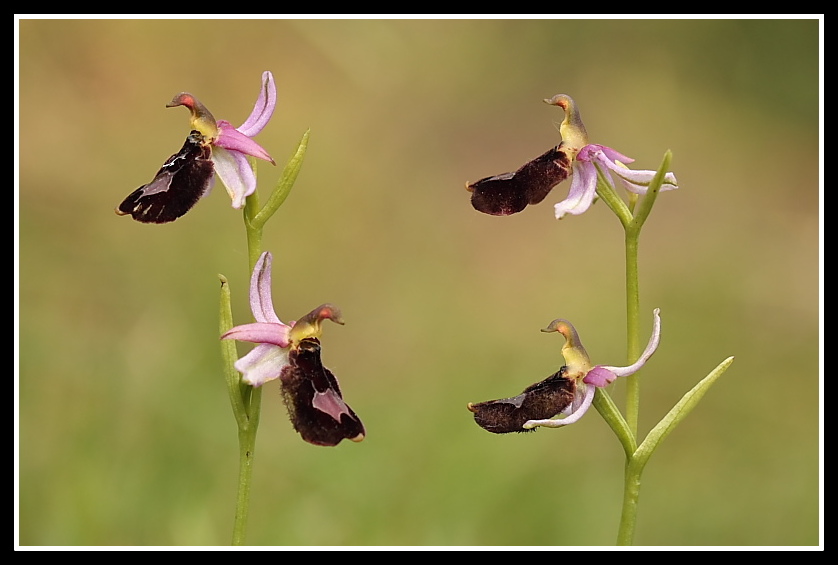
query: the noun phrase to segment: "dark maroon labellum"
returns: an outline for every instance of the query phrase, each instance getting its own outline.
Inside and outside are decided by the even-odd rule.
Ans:
[[[304,338],[289,354],[289,366],[284,368],[280,377],[282,395],[295,430],[309,443],[324,446],[335,446],[344,439],[358,442],[365,438],[365,429],[359,418],[343,399],[337,380],[331,372],[322,365],[320,344],[318,338]]]
[[[467,184],[467,190],[472,192],[471,203],[476,210],[491,215],[506,216],[522,211],[526,206],[540,203],[549,193],[553,187],[567,178],[571,170],[571,162],[564,150],[557,146],[525,164],[513,173],[506,173],[486,178]]]
[[[505,433],[535,431],[522,428],[528,420],[548,419],[559,414],[572,403],[576,387],[576,381],[565,376],[566,367],[562,367],[559,371],[540,382],[527,387],[520,395],[511,398],[488,401],[475,404],[469,403],[467,408],[474,413],[475,423],[490,432],[501,434]]]
[[[120,215],[131,215],[135,220],[145,223],[167,223],[175,220],[188,212],[210,188],[214,170],[210,147],[204,144],[204,138],[198,130],[192,130],[180,151],[169,158],[156,174],[151,182],[136,189],[117,207],[116,213]]]

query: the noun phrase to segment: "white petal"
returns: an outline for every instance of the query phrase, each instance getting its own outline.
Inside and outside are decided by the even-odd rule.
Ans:
[[[236,362],[234,366],[243,375],[242,380],[252,386],[260,386],[269,381],[279,377],[283,368],[288,365],[288,350],[269,344],[259,344],[251,351]]]
[[[221,180],[231,198],[233,208],[240,209],[244,204],[245,198],[254,192],[256,188],[256,178],[252,168],[245,155],[237,151],[231,151],[215,145],[212,149],[212,160],[215,167],[216,173]]]
[[[567,198],[554,206],[556,219],[561,219],[566,214],[578,215],[584,213],[590,206],[596,194],[596,171],[593,165],[589,163],[581,163],[577,160],[573,165],[573,170],[571,186]]]
[[[613,173],[619,177],[624,187],[630,191],[639,194],[645,194],[652,180],[656,174],[656,171],[648,170],[634,170],[606,160],[599,161],[609,168]],[[661,191],[670,190],[678,188],[676,179],[673,173],[667,171],[660,189]]]

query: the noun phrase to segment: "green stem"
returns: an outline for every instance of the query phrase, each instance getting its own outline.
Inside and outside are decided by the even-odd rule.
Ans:
[[[626,291],[627,331],[627,363],[632,364],[639,358],[641,351],[639,328],[640,322],[639,318],[640,306],[638,253],[640,232],[651,211],[671,161],[671,153],[667,150],[662,163],[643,198],[639,202],[633,197],[626,209],[628,215],[617,213],[625,230]],[[650,452],[655,446],[645,449],[626,450],[627,459],[624,472],[624,486],[622,511],[617,540],[618,545],[632,545],[636,522],[642,472]],[[638,438],[640,395],[640,379],[638,374],[627,376],[626,409],[626,421],[632,439]],[[647,447],[645,440],[641,445]],[[624,212],[618,207],[617,212]]]
[[[254,219],[257,215],[259,211],[259,202],[258,193],[254,193],[246,198],[243,214],[243,218],[246,230],[246,235],[248,250],[249,271],[251,274],[262,251],[261,245],[262,237],[262,228],[264,224],[255,222]]]
[[[642,471],[643,465],[637,465],[635,457],[630,457],[627,462],[625,470],[623,497],[623,503],[621,516],[617,539],[617,545],[622,546],[632,545],[635,530]]]
[[[250,415],[247,425],[243,428],[239,428],[238,438],[239,442],[239,477],[236,509],[233,532],[232,545],[239,546],[245,544],[249,506],[250,487],[252,482],[252,474],[255,451],[255,444],[259,420],[261,397],[261,387],[248,387],[252,389],[250,400]]]
[[[232,545],[241,545],[245,543],[257,430],[260,421],[262,387],[253,387],[244,383],[235,367],[236,349],[234,342],[222,340],[222,355],[224,363],[225,376],[238,429],[239,451],[239,479],[232,541]],[[262,252],[262,238],[264,225],[286,199],[299,173],[307,147],[310,132],[306,131],[297,149],[285,167],[278,183],[264,207],[260,208],[258,193],[255,192],[246,198],[243,214],[248,252],[249,273],[252,273]],[[233,327],[229,288],[226,279],[221,275],[222,287],[220,326],[222,334]]]
[[[628,364],[632,364],[640,357],[641,347],[639,335],[639,288],[638,259],[639,229],[627,228],[625,235],[626,286],[627,344],[627,358]],[[637,438],[638,430],[640,389],[639,377],[635,374],[627,378],[626,420],[633,436]]]
[[[257,432],[260,419],[262,388],[250,386],[241,382],[237,371],[235,374],[238,391],[231,391],[231,398],[239,397],[245,412],[244,419],[237,414],[239,449],[239,474],[237,498],[232,541],[232,545],[240,546],[245,544],[254,458]],[[259,209],[258,195],[255,193],[247,197],[243,213],[248,251],[249,272],[252,272],[261,253],[262,230],[261,225],[255,226],[252,220]],[[234,400],[234,411],[238,401]],[[232,327],[232,319],[229,326]]]
[[[640,226],[635,226],[631,223],[626,227],[625,240],[627,328],[627,356],[629,364],[633,363],[640,357],[639,324],[639,295],[638,250]],[[635,459],[636,449],[626,450],[627,459],[624,474],[623,504],[616,545],[631,545],[635,529],[641,479],[642,465],[638,466]],[[640,377],[636,374],[627,377],[626,408],[626,420],[630,437],[636,442],[638,430],[640,395]]]

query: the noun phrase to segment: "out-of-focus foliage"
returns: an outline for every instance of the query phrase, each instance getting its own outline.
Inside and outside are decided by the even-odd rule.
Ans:
[[[305,131],[311,129],[308,153],[295,189],[265,231],[264,246],[274,254],[274,303],[283,320],[295,319],[326,300],[341,306],[347,325],[325,327],[322,355],[369,431],[365,442],[328,449],[307,445],[292,431],[274,382],[264,392],[248,538],[253,545],[609,545],[615,540],[621,498],[623,453],[609,429],[594,412],[567,429],[498,436],[476,427],[465,404],[514,394],[559,369],[561,339],[538,331],[557,316],[573,321],[595,363],[620,364],[626,361],[622,231],[602,202],[582,216],[555,221],[551,205],[565,196],[569,183],[558,186],[545,202],[508,219],[480,215],[470,207],[464,183],[513,169],[557,143],[561,111],[541,101],[560,92],[575,97],[593,142],[612,146],[653,170],[669,148],[681,189],[661,195],[644,230],[640,251],[642,309],[662,308],[662,347],[644,369],[641,423],[644,432],[719,361],[735,354],[733,366],[654,455],[643,477],[637,545],[815,545],[819,544],[818,295],[818,20],[574,20],[22,20],[19,24],[20,175],[19,192],[19,540],[21,545],[225,545],[231,534],[237,472],[236,432],[220,368],[217,324],[218,272],[230,279],[236,323],[249,321],[247,256],[241,221],[221,186],[171,226],[141,225],[112,211],[129,192],[148,181],[188,134],[188,112],[164,107],[176,92],[192,91],[220,118],[238,125],[249,114],[264,69],[275,73],[280,106],[258,140],[280,165],[257,164],[261,191],[265,196]]]

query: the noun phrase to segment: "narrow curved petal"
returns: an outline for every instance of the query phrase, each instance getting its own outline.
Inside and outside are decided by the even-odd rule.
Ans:
[[[275,162],[265,149],[251,138],[235,128],[228,121],[218,120],[219,134],[213,143],[214,146],[221,147],[230,151],[235,151],[261,159],[265,160],[275,165]]]
[[[566,214],[578,215],[584,213],[590,206],[596,194],[596,171],[594,166],[589,162],[576,161],[573,165],[573,172],[571,186],[567,198],[559,203],[555,204],[555,215],[557,219],[561,219]]]
[[[630,163],[635,160],[631,158],[610,147],[599,145],[598,148],[598,152],[600,152],[604,155],[607,160],[614,161],[618,161],[625,164]]]
[[[288,346],[290,342],[289,337],[289,327],[284,324],[268,323],[251,323],[234,327],[220,337],[220,339],[234,339],[240,341],[246,341],[256,343],[263,343],[272,344],[283,348]]]
[[[649,185],[656,174],[656,171],[646,170],[636,170],[630,169],[608,159],[601,158],[597,160],[611,170],[614,174],[618,176],[627,190],[640,194],[645,194]],[[667,172],[664,177],[660,190],[670,190],[678,188],[676,179],[673,173]]]
[[[560,427],[572,424],[578,421],[587,411],[591,406],[594,396],[596,387],[589,386],[585,388],[584,396],[578,408],[572,413],[564,418],[558,419],[530,420],[523,424],[523,428],[528,429],[532,429],[540,426],[554,428]]]
[[[609,371],[618,377],[628,376],[640,369],[656,350],[660,341],[661,322],[659,313],[661,309],[657,308],[653,312],[653,329],[651,338],[645,350],[634,364],[626,367],[604,366],[599,366],[595,368],[603,369]],[[596,386],[604,386],[593,383]],[[585,382],[588,382],[586,375]]]
[[[228,151],[218,146],[214,146],[212,150],[212,160],[215,166],[216,173],[221,180],[231,198],[233,207],[239,209],[244,205],[246,197],[253,193],[256,188],[256,177],[244,154],[237,151]]]
[[[251,278],[250,289],[250,306],[255,319],[259,322],[274,324],[283,324],[276,314],[272,301],[272,254],[266,251],[261,254],[256,264]]]
[[[277,93],[273,75],[269,70],[262,73],[262,84],[260,93],[252,112],[245,122],[237,129],[246,136],[252,137],[258,134],[265,126],[271,118],[277,103]]]
[[[242,380],[252,386],[260,386],[265,383],[279,377],[284,367],[288,366],[288,350],[269,344],[260,344],[247,354],[234,363],[234,367],[242,374]]]

